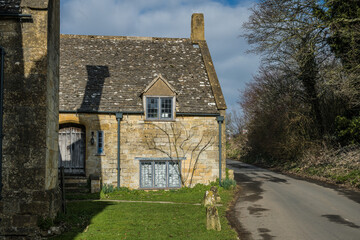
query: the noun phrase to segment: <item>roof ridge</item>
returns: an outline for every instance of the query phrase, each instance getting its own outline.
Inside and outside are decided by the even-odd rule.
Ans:
[[[88,39],[100,39],[119,40],[135,40],[152,41],[156,40],[157,41],[180,41],[178,40],[187,41],[191,41],[190,38],[176,38],[156,37],[149,37],[129,36],[119,36],[99,35],[88,35],[68,34],[60,34],[60,37],[63,38],[69,38]]]

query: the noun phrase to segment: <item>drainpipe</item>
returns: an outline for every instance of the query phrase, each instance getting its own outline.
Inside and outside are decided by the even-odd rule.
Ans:
[[[118,122],[118,126],[117,131],[118,129],[117,138],[117,187],[119,190],[120,186],[120,170],[121,172],[120,163],[120,121],[121,121],[123,117],[123,113],[119,112],[115,113],[117,121]]]
[[[2,190],[2,147],[3,129],[3,105],[4,85],[4,60],[5,52],[4,48],[0,46],[1,55],[0,72],[0,200],[2,197],[1,198]]]
[[[222,175],[221,177],[222,167],[222,162],[221,164],[222,160],[222,124],[224,120],[224,116],[217,116],[217,121],[219,125],[219,186],[221,186],[221,181]]]

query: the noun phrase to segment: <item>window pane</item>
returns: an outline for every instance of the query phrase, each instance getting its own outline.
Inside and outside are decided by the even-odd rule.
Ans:
[[[181,169],[179,168],[179,164],[178,162],[174,162],[170,161],[168,165],[169,167],[169,172],[168,170],[169,176],[169,187],[181,187],[180,174]]]
[[[104,151],[104,136],[103,131],[99,131],[97,132],[98,134],[98,140],[97,144],[98,150],[98,154],[102,154]]]
[[[144,188],[151,188],[153,187],[152,180],[152,162],[141,162],[141,170],[140,168],[141,174],[141,187]]]
[[[147,118],[158,118],[158,98],[147,98]]]
[[[155,171],[154,178],[154,187],[157,188],[165,188],[166,186],[166,162],[159,162],[155,161],[154,170]]]
[[[166,120],[166,118],[171,119],[172,117],[172,98],[161,98],[161,118],[165,118]]]

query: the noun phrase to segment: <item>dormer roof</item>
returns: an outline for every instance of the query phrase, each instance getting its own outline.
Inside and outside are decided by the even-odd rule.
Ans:
[[[161,74],[159,74],[144,90],[142,93],[143,95],[148,96],[174,96],[176,95],[176,91],[175,90]]]

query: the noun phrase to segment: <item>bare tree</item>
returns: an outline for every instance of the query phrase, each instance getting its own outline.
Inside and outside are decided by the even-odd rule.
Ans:
[[[253,153],[259,154],[276,159],[290,159],[297,155],[305,146],[313,129],[311,128],[312,122],[309,105],[304,104],[302,93],[302,87],[297,79],[280,71],[274,71],[270,69],[261,69],[260,73],[254,77],[254,81],[250,84],[241,96],[240,103],[246,119],[246,127],[248,131],[246,144]]]
[[[238,111],[234,110],[231,111],[226,113],[226,125],[227,137],[232,138],[230,137],[235,137],[242,133],[245,129],[245,124],[243,116]]]
[[[157,151],[165,155],[173,162],[177,162],[181,159],[186,159],[187,166],[181,166],[179,163],[177,171],[181,179],[182,186],[192,186],[193,178],[197,168],[201,154],[213,144],[215,135],[210,133],[208,134],[203,133],[199,135],[199,125],[193,126],[189,128],[185,127],[182,123],[178,122],[164,123],[159,124],[149,123],[147,124],[157,131],[145,135],[147,145],[149,149]]]
[[[268,67],[275,68],[289,75],[295,76],[303,86],[303,97],[311,107],[314,120],[319,136],[323,134],[324,130],[317,84],[320,76],[319,72],[323,62],[332,54],[326,41],[327,35],[327,26],[316,15],[314,10],[318,3],[318,0],[260,0],[252,9],[252,14],[244,27],[247,31],[243,36],[255,47],[251,51],[263,54],[263,64]]]

